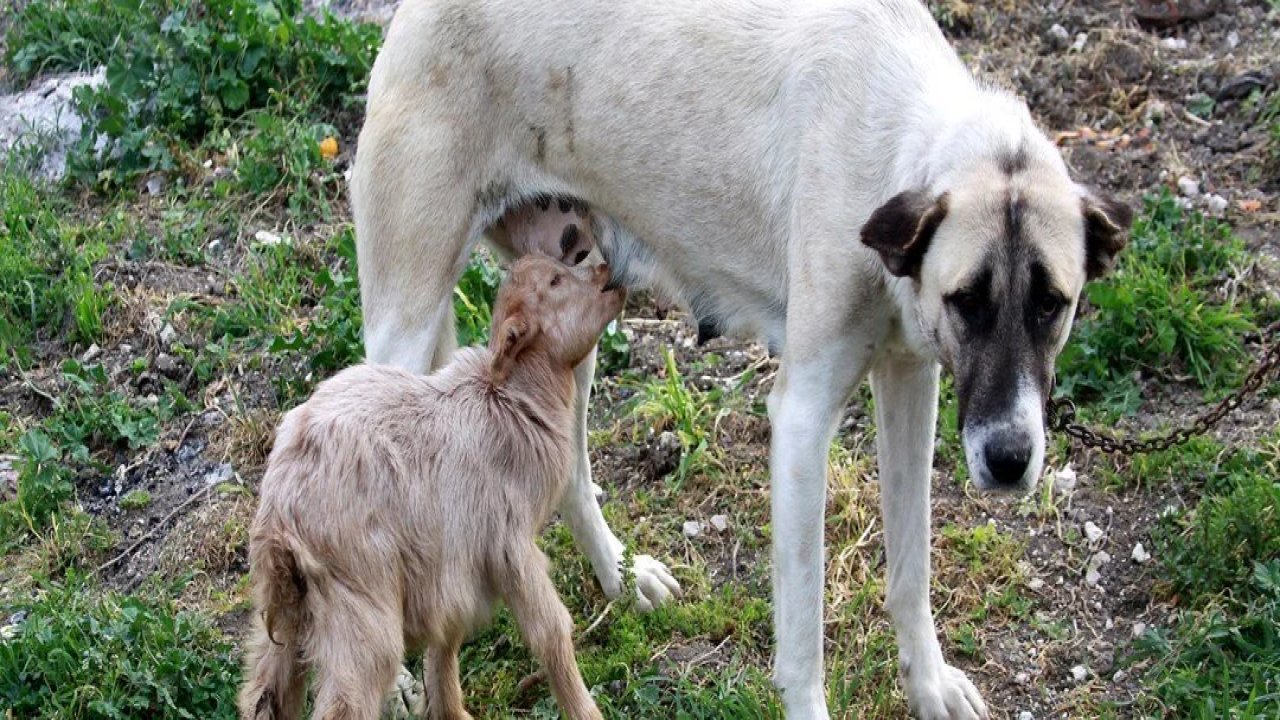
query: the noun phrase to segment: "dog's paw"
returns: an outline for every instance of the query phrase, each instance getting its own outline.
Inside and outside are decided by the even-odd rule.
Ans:
[[[680,596],[682,591],[679,584],[664,564],[648,555],[636,555],[634,559],[632,570],[636,585],[636,607],[642,612],[648,612],[667,603],[674,597]]]
[[[913,673],[907,682],[908,702],[914,716],[922,720],[988,720],[990,716],[986,705],[977,689],[963,672],[949,665],[940,664],[935,672]]]
[[[426,699],[422,683],[409,672],[405,667],[401,666],[398,671],[394,687],[388,694],[384,700],[381,720],[418,720],[426,715]]]

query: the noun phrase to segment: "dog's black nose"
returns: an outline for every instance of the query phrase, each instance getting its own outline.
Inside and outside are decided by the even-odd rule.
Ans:
[[[1032,455],[1030,443],[1009,438],[1007,439],[997,439],[988,444],[984,451],[984,460],[995,486],[1007,489],[1016,487],[1021,483]]]

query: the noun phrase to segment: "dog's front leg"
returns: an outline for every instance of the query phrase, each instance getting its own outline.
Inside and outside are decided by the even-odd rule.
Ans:
[[[868,342],[851,341],[852,335],[829,335],[822,344],[784,356],[783,364],[767,403],[771,422],[771,495],[773,538],[775,626],[777,645],[774,673],[789,720],[827,719],[823,665],[824,545],[823,527],[828,453],[840,411],[865,372],[868,361]],[[792,350],[790,337],[787,352]]]
[[[988,711],[978,691],[963,672],[945,663],[937,637],[929,599],[930,557],[930,481],[938,397],[938,367],[936,363],[898,355],[885,356],[874,366],[871,378],[875,404],[877,446],[888,571],[887,608],[893,620],[898,641],[900,672],[911,709],[916,716],[927,720],[974,720],[988,717]]]
[[[588,450],[587,411],[597,352],[593,352],[575,368],[575,424],[573,440],[573,470],[560,504],[561,516],[571,532],[578,547],[590,561],[604,593],[612,600],[621,597],[625,589],[621,569],[625,548],[606,523],[595,495]],[[632,558],[637,607],[642,611],[648,611],[667,602],[680,592],[680,587],[665,565],[648,555],[637,555]]]

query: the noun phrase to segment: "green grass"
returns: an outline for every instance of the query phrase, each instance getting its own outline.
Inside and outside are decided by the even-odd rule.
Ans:
[[[21,363],[30,360],[28,348],[33,341],[63,337],[73,343],[87,344],[102,338],[103,316],[112,301],[112,287],[95,283],[91,266],[107,254],[107,243],[119,236],[120,230],[107,223],[79,223],[66,219],[71,209],[68,202],[12,169],[0,168],[0,365],[8,365],[16,356]]]
[[[235,718],[234,698],[239,674],[234,646],[203,617],[177,608],[171,600],[142,596],[121,596],[94,586],[82,577],[69,577],[65,582],[43,584],[28,598],[5,600],[4,614],[21,616],[13,637],[0,643],[0,702],[15,718],[46,719],[82,718],[96,720],[139,718]]]
[[[1204,484],[1204,497],[1191,509],[1166,515],[1153,533],[1162,582],[1158,591],[1175,609],[1168,623],[1148,631],[1135,646],[1134,659],[1152,662],[1145,681],[1150,691],[1143,705],[1180,718],[1270,718],[1280,699],[1280,481],[1280,436],[1274,434],[1262,449],[1229,449],[1207,440],[1184,450],[1163,453],[1148,458],[1144,471],[1194,477]]]
[[[100,89],[83,88],[76,93],[77,109],[90,122],[71,166],[80,181],[110,186],[127,181],[145,172],[187,172],[192,146],[246,115],[268,107],[286,111],[281,117],[307,111],[332,117],[351,106],[366,80],[381,36],[377,28],[303,14],[300,0],[86,0],[75,2],[30,3],[22,10],[8,38],[9,59],[21,79],[43,71],[105,63],[108,83]],[[296,143],[315,132],[279,126],[283,121],[259,116],[257,127],[267,131],[266,149],[278,149],[278,140]],[[284,182],[268,161],[245,166],[247,187]],[[101,139],[108,143],[104,153],[93,149]],[[260,135],[250,133],[247,142],[253,144]]]
[[[1079,320],[1059,361],[1059,393],[1077,398],[1098,399],[1106,407],[1121,412],[1133,411],[1140,401],[1140,389],[1131,375],[1139,368],[1165,382],[1190,382],[1214,395],[1237,385],[1248,363],[1241,337],[1256,326],[1268,309],[1243,288],[1236,289],[1231,281],[1244,276],[1252,261],[1241,240],[1225,224],[1179,208],[1174,197],[1167,193],[1147,199],[1145,212],[1135,221],[1131,240],[1112,275],[1088,286],[1085,295],[1092,310]]]

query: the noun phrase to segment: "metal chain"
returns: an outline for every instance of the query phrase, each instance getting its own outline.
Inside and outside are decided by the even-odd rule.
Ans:
[[[1050,399],[1046,404],[1046,424],[1052,430],[1061,431],[1087,447],[1095,448],[1109,454],[1117,453],[1128,456],[1166,450],[1208,432],[1227,415],[1236,410],[1244,401],[1258,392],[1268,376],[1280,369],[1280,339],[1276,336],[1280,323],[1275,323],[1262,333],[1264,340],[1269,340],[1270,349],[1266,351],[1238,389],[1190,423],[1160,436],[1142,440],[1130,438],[1123,439],[1087,427],[1076,422],[1076,407],[1069,398]]]

